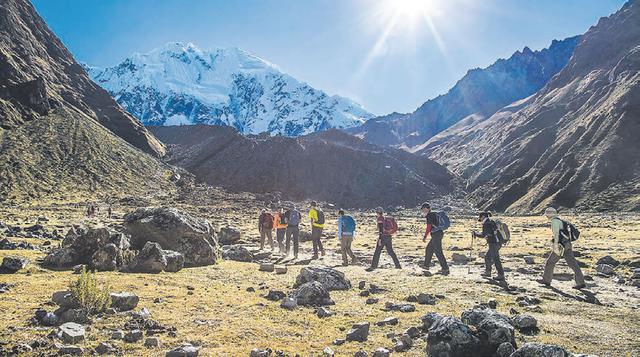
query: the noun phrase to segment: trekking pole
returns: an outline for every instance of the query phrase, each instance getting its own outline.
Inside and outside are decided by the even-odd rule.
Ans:
[[[472,231],[472,237],[468,259],[469,260],[468,265],[468,274],[472,273],[471,272],[471,259],[473,251],[473,244],[475,236],[475,231]]]

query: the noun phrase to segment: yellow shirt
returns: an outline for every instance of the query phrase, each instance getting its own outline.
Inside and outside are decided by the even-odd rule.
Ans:
[[[309,218],[313,220],[314,221],[313,225],[314,227],[323,228],[324,226],[324,224],[322,224],[314,223],[318,221],[318,213],[316,209],[311,209],[309,212]]]

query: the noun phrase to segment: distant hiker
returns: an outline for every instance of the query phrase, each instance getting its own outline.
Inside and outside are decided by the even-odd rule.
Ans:
[[[393,249],[392,242],[392,237],[397,231],[398,227],[394,218],[389,216],[385,217],[383,209],[379,206],[376,210],[377,216],[376,220],[378,229],[379,236],[376,245],[376,247],[371,265],[366,271],[372,271],[378,267],[379,259],[383,248],[386,248],[387,252],[394,262],[396,269],[401,269],[401,266],[396,254]]]
[[[87,205],[86,216],[89,218],[93,217],[92,216],[92,205],[90,204]]]
[[[266,236],[270,245],[272,251],[274,248],[274,243],[273,239],[272,232],[274,225],[274,218],[272,214],[267,212],[266,210],[262,210],[258,220],[258,223],[260,235],[260,250],[264,250],[265,236]]]
[[[274,220],[276,231],[276,238],[278,245],[279,253],[284,253],[285,249],[284,242],[286,229],[287,227],[287,223],[283,208],[281,206],[274,216]]]
[[[434,252],[442,269],[437,273],[444,275],[448,275],[450,271],[445,257],[443,253],[442,243],[444,232],[449,226],[449,217],[443,212],[433,212],[429,203],[422,203],[421,209],[425,216],[426,220],[426,230],[423,238],[423,242],[427,242],[427,237],[432,236],[426,247],[425,252],[424,268],[429,271],[432,259]]]
[[[580,233],[572,224],[563,220],[559,217],[556,208],[550,207],[545,210],[546,217],[550,220],[552,232],[551,251],[546,261],[543,277],[537,282],[550,287],[553,276],[553,272],[556,264],[563,256],[568,266],[574,271],[576,285],[572,288],[577,289],[582,289],[586,286],[583,274],[573,253],[572,248],[572,242],[578,238]]]
[[[498,275],[493,279],[498,280],[505,280],[504,276],[504,272],[500,258],[499,251],[504,242],[502,234],[499,230],[496,222],[490,218],[491,214],[489,211],[480,213],[478,221],[482,223],[482,233],[473,232],[476,237],[485,238],[488,245],[488,250],[485,255],[485,272],[480,275],[491,278],[492,266],[495,264]]]
[[[299,243],[299,225],[301,221],[301,215],[294,205],[292,208],[285,212],[285,216],[287,224],[286,233],[286,254],[289,255],[290,251],[291,240],[293,240],[293,246],[294,258],[297,259],[298,257]]]
[[[109,203],[107,211],[108,215],[109,220],[112,216],[112,205],[110,204]]]
[[[312,229],[311,233],[311,237],[313,245],[313,255],[312,259],[318,259],[318,253],[319,251],[323,257],[325,253],[321,240],[321,237],[325,222],[324,212],[318,207],[316,202],[312,201],[310,205],[309,216],[311,223]]]
[[[344,267],[349,265],[348,257],[350,257],[352,264],[356,264],[357,260],[351,248],[356,228],[356,223],[354,219],[349,215],[345,215],[344,210],[339,210],[338,215],[338,221],[337,225],[338,229],[338,237],[340,242],[343,264]]]

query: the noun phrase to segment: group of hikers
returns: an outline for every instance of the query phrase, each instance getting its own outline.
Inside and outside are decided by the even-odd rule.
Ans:
[[[550,251],[546,261],[543,276],[536,282],[550,287],[555,266],[562,257],[574,272],[576,284],[574,289],[583,289],[585,285],[584,276],[573,254],[572,244],[581,234],[574,225],[560,218],[556,209],[549,206],[545,211],[545,215],[550,221],[552,235]],[[291,245],[293,249],[293,257],[297,260],[299,249],[300,227],[302,215],[295,205],[285,211],[281,206],[274,215],[263,209],[258,220],[260,236],[260,250],[265,249],[265,241],[274,250],[277,244],[280,253],[291,257]],[[484,257],[485,269],[481,276],[504,282],[505,277],[499,250],[510,241],[510,233],[507,224],[491,217],[491,212],[483,211],[478,215],[478,221],[483,225],[480,232],[473,231],[471,245],[476,237],[486,239],[487,249]],[[426,221],[426,229],[422,241],[427,242],[423,269],[429,271],[434,253],[441,267],[437,274],[448,275],[450,271],[443,251],[442,244],[445,232],[450,226],[450,219],[444,211],[433,211],[429,203],[422,203],[421,208]],[[383,248],[393,261],[396,269],[401,269],[401,264],[393,248],[393,236],[398,232],[398,225],[393,217],[385,214],[383,208],[379,207],[375,209],[378,237],[371,265],[365,270],[373,272],[378,266]],[[356,233],[356,220],[341,209],[338,211],[337,228],[337,235],[340,243],[343,265],[356,264],[357,259],[351,248]],[[318,259],[320,255],[324,256],[325,252],[321,238],[325,224],[325,214],[314,200],[310,204],[308,215],[311,226],[311,239],[313,246],[313,259]],[[497,273],[496,277],[492,277],[492,272],[494,265]],[[273,238],[273,229],[277,232],[275,242]]]

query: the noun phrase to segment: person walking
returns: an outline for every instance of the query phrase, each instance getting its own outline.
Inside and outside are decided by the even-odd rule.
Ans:
[[[401,266],[396,254],[393,249],[392,240],[392,235],[397,232],[397,225],[393,217],[385,217],[383,209],[379,206],[376,210],[377,215],[376,219],[378,231],[378,238],[372,262],[370,267],[365,270],[369,272],[375,270],[378,266],[380,256],[383,248],[385,249],[394,262],[396,269],[401,269]]]
[[[112,205],[110,204],[109,203],[107,211],[108,215],[108,218],[111,219],[112,217]]]
[[[424,268],[428,271],[430,269],[432,257],[435,254],[442,269],[437,273],[444,275],[448,275],[450,271],[442,248],[442,242],[444,235],[444,231],[441,226],[444,223],[439,221],[438,215],[432,211],[429,203],[422,203],[421,209],[425,216],[426,220],[426,230],[423,238],[423,242],[427,242],[427,237],[431,237],[426,247],[425,252]]]
[[[322,232],[324,227],[325,222],[324,213],[321,209],[317,207],[317,203],[313,200],[310,205],[311,207],[308,214],[310,219],[312,228],[311,233],[311,237],[313,245],[313,255],[312,259],[317,259],[319,251],[323,257],[325,254],[324,248],[321,241]]]
[[[285,231],[286,239],[286,253],[289,257],[291,244],[293,245],[294,260],[298,258],[299,242],[299,226],[301,219],[301,215],[294,205],[292,208],[285,212],[285,217],[287,224],[286,233]]]
[[[285,248],[284,243],[285,235],[287,224],[283,208],[281,206],[274,216],[274,221],[276,232],[276,240],[278,245],[279,253],[281,254],[285,252]]]
[[[273,215],[265,210],[262,210],[258,220],[258,223],[260,235],[260,250],[264,250],[265,237],[268,238],[268,242],[270,246],[273,252],[274,247],[274,243],[273,239],[272,232],[274,225],[274,219]]]
[[[496,222],[491,219],[491,212],[481,212],[478,221],[482,223],[482,233],[472,232],[476,237],[485,238],[487,242],[488,249],[485,255],[485,272],[480,275],[491,278],[492,265],[495,265],[498,274],[493,280],[504,281],[504,272],[500,258],[499,251],[503,244],[503,240],[497,226]]]
[[[552,235],[551,244],[551,251],[545,263],[545,267],[542,279],[536,280],[540,283],[546,286],[550,286],[553,278],[553,274],[555,266],[560,259],[564,258],[567,264],[574,271],[576,285],[572,287],[579,290],[586,287],[584,276],[573,253],[570,233],[569,230],[569,223],[564,221],[560,218],[556,209],[552,207],[545,209],[545,215],[549,220],[551,224]]]
[[[338,220],[337,224],[338,230],[338,236],[340,244],[343,262],[342,266],[348,266],[349,262],[348,258],[351,258],[351,263],[356,265],[357,260],[351,248],[352,243],[354,238],[356,227],[356,223],[354,219],[349,215],[345,215],[345,211],[341,209],[338,213]]]

